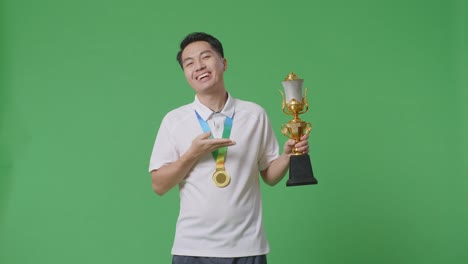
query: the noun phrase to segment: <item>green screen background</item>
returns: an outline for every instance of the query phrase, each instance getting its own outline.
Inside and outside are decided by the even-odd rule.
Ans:
[[[281,145],[286,139],[278,128],[291,118],[281,112],[281,81],[291,70],[304,80],[311,109],[301,117],[314,125],[310,138],[312,163],[319,185],[285,188],[285,179],[274,188],[262,185],[266,233],[271,245],[268,263],[467,263],[468,259],[467,80],[466,28],[468,12],[465,0],[404,0],[374,1],[370,0],[238,1],[196,1],[98,0],[62,1],[2,0],[0,11],[0,264],[109,263],[170,263],[170,253],[178,210],[178,196],[176,188],[161,198],[153,193],[147,168],[154,139],[162,118],[167,111],[193,100],[194,95],[175,60],[179,42],[190,31],[207,31],[223,41],[227,60],[226,85],[233,96],[258,103],[267,110]]]

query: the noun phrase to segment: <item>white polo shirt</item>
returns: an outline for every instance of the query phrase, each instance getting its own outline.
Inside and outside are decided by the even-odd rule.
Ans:
[[[158,132],[151,157],[149,169],[151,171],[176,161],[188,150],[194,138],[203,132],[195,111],[209,124],[212,133],[215,138],[222,137],[225,116],[233,117],[233,123],[230,138],[235,141],[236,145],[228,147],[225,162],[225,168],[231,177],[231,182],[227,187],[221,188],[217,187],[212,180],[212,176],[216,168],[216,163],[211,153],[204,155],[195,165],[184,180],[179,184],[180,200],[180,211],[176,227],[176,231],[172,254],[179,255],[217,257],[239,257],[265,254],[269,252],[269,246],[265,236],[262,221],[262,209],[259,176],[259,172],[267,168],[271,162],[279,156],[279,146],[264,109],[254,103],[235,99],[229,95],[226,105],[220,113],[215,113],[201,103],[196,96],[194,102],[183,106],[169,112],[164,118]]]

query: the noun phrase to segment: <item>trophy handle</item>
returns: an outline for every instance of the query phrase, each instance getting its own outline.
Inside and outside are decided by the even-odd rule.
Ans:
[[[286,115],[290,115],[292,114],[288,111],[285,110],[289,108],[286,107],[286,100],[284,95],[282,91],[280,89],[279,92],[281,94],[282,98],[282,109],[283,113],[288,114]]]
[[[305,123],[305,127],[303,131],[303,135],[305,135],[309,134],[312,128],[312,127],[311,123],[307,122]]]
[[[291,134],[289,129],[288,128],[287,124],[283,124],[281,127],[281,131],[283,135],[288,136],[286,137],[291,138]]]
[[[302,114],[306,112],[307,112],[309,107],[307,97],[307,88],[304,88],[304,93],[302,101],[304,106],[305,106],[303,110],[299,112],[301,113],[298,114]]]

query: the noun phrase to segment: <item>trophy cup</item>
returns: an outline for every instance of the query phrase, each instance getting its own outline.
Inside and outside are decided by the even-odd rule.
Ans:
[[[302,136],[310,133],[312,126],[309,122],[305,122],[299,118],[299,114],[307,113],[308,107],[308,102],[306,98],[307,88],[304,91],[304,96],[302,96],[302,89],[303,79],[301,79],[292,72],[282,82],[285,94],[280,90],[282,98],[282,109],[285,114],[293,116],[293,119],[281,126],[281,130],[282,134],[298,142]],[[295,186],[317,184],[318,182],[314,177],[311,163],[309,155],[297,152],[297,149],[294,148],[290,158],[289,173],[289,179],[286,184],[288,186]]]

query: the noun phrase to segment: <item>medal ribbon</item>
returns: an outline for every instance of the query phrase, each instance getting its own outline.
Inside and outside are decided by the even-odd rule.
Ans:
[[[224,164],[227,151],[227,147],[222,147],[218,149],[217,149],[212,152],[213,158],[215,159],[216,163],[216,170],[224,170],[225,167]],[[227,116],[226,115],[224,123],[224,127],[222,135],[222,138],[229,138],[230,136],[233,120],[234,119]],[[211,132],[211,131],[207,122],[199,115],[197,111],[195,111],[196,114],[199,122],[203,131],[206,132]],[[214,138],[212,134],[210,134],[210,138]]]

